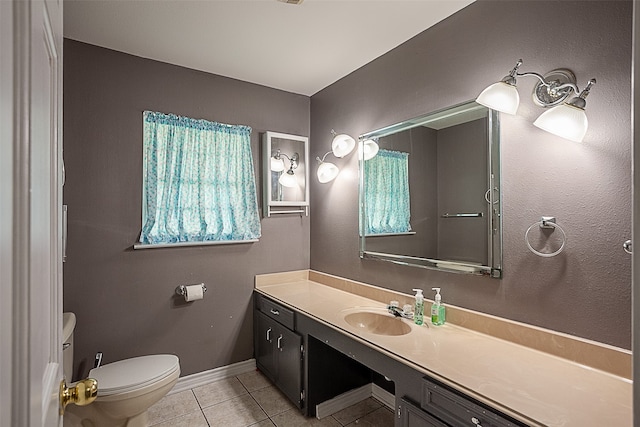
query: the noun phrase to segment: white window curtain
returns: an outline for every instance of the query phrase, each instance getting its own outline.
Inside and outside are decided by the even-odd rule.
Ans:
[[[364,186],[365,218],[365,235],[406,233],[411,231],[410,220],[410,200],[408,170],[408,161],[409,153],[380,149],[375,157],[364,162],[365,174]]]
[[[261,233],[250,139],[251,127],[239,125],[230,125],[149,111],[143,113],[144,142],[143,163],[143,214],[140,244],[166,244],[184,242],[229,242],[259,239]]]

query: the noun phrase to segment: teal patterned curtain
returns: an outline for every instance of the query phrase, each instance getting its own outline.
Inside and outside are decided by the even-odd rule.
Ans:
[[[140,242],[144,244],[159,244],[183,242],[234,241],[257,239],[261,234],[250,140],[251,128],[246,126],[235,126],[148,111],[143,114],[144,132],[143,175],[143,216]]]
[[[410,220],[410,201],[408,171],[408,153],[380,149],[375,157],[364,162],[365,234],[399,233],[411,231]]]

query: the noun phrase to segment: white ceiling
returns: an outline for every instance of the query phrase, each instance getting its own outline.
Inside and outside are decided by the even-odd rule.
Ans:
[[[312,95],[466,6],[475,0],[306,0],[299,6],[271,0],[137,0],[64,0],[64,35],[68,38],[139,56],[305,95]]]

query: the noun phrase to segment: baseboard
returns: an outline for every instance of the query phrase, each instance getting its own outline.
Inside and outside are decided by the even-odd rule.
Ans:
[[[355,389],[351,390],[317,405],[316,406],[316,417],[319,419],[329,416],[370,397],[377,399],[386,406],[393,410],[395,407],[395,396],[377,385],[371,383]]]
[[[376,399],[392,410],[396,409],[395,408],[395,396],[381,387],[377,385],[372,383],[371,386],[372,390],[372,397]]]
[[[168,394],[173,394],[208,384],[215,381],[252,371],[256,369],[256,363],[255,359],[250,359],[245,361],[232,364],[205,371],[200,372],[182,377],[179,378],[176,384]]]

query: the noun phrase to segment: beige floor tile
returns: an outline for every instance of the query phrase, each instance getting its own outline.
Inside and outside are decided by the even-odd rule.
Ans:
[[[342,425],[332,417],[326,417],[319,421],[317,418],[308,418],[304,416],[296,409],[293,409],[276,415],[271,418],[277,427],[297,427],[302,426],[325,427],[339,427]]]
[[[203,408],[228,400],[235,397],[243,395],[248,393],[240,381],[237,378],[233,377],[216,381],[206,385],[192,389],[195,395],[199,404]]]
[[[170,419],[201,410],[192,391],[190,389],[182,392],[165,396],[164,398],[150,408],[148,413],[149,417],[149,424],[154,425]]]
[[[266,414],[249,394],[239,396],[211,406],[204,408],[203,412],[208,422],[211,427],[244,427],[253,425],[268,418]]]
[[[333,417],[343,425],[346,425],[356,420],[361,418],[379,408],[383,405],[371,397],[364,400],[356,404],[342,410],[334,414],[333,413]]]
[[[272,386],[270,386],[251,393],[251,395],[268,415],[270,417],[295,408],[291,401],[276,388]]]
[[[265,420],[258,422],[260,423],[253,424],[249,427],[275,427],[274,423],[269,419],[265,419]]]
[[[268,378],[258,370],[254,370],[237,376],[238,380],[242,383],[249,392],[251,392],[273,385]]]
[[[362,417],[347,425],[347,427],[355,427],[359,426],[372,427],[393,427],[395,422],[394,418],[394,414],[391,410],[386,407],[382,407]]]
[[[184,415],[162,422],[158,424],[150,424],[154,427],[210,427],[206,420],[202,412],[199,408],[197,411]]]

